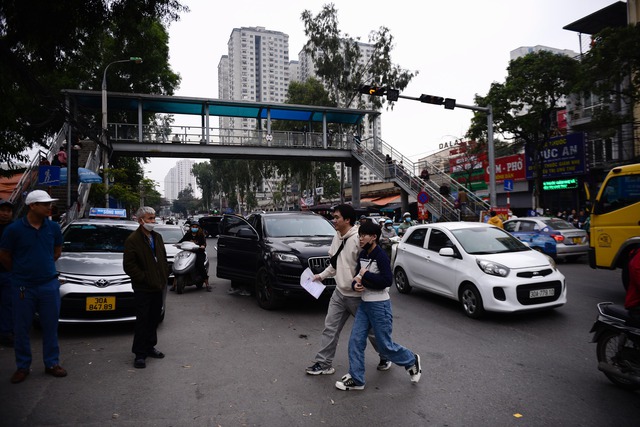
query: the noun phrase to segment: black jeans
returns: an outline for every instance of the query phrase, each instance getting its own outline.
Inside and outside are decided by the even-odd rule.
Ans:
[[[205,263],[206,255],[204,251],[205,250],[196,252],[196,267],[204,279],[208,278],[208,272],[205,268]]]
[[[149,352],[154,348],[157,343],[157,327],[160,323],[162,307],[162,299],[163,291],[149,292],[134,291],[136,314],[136,318],[132,351],[136,356],[136,358],[146,358]]]

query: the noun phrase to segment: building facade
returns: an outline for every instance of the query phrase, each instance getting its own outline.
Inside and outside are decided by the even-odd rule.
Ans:
[[[164,197],[170,202],[178,198],[179,193],[190,186],[193,189],[194,197],[199,197],[199,189],[196,184],[196,180],[192,172],[193,165],[197,162],[188,159],[184,159],[178,161],[174,167],[169,170],[164,180]]]

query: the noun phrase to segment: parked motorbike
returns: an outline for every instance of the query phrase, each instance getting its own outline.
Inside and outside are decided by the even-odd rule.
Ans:
[[[196,243],[190,242],[184,242],[174,245],[182,250],[175,255],[172,267],[176,283],[176,293],[182,294],[186,286],[190,286],[195,285],[197,289],[202,289],[206,277],[202,277],[202,273],[196,268],[196,253],[202,250]],[[204,265],[207,272],[209,268],[209,261],[205,253],[205,261]]]
[[[599,313],[591,331],[594,335],[592,341],[597,343],[597,351],[598,369],[603,372],[610,381],[622,388],[629,390],[636,390],[640,388],[640,320],[630,317],[629,313],[624,307],[607,302],[597,304]]]

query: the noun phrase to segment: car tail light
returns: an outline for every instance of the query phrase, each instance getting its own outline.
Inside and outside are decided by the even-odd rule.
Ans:
[[[553,235],[553,238],[557,241],[555,242],[562,243],[564,240],[564,236],[560,234],[555,234],[557,235]]]

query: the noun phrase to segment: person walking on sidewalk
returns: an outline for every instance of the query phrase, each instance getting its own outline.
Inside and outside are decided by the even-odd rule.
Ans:
[[[29,334],[36,311],[39,315],[39,322],[42,329],[44,373],[57,377],[67,377],[67,371],[59,365],[58,322],[61,302],[58,277],[55,262],[61,255],[63,241],[60,226],[50,219],[54,199],[44,190],[34,190],[27,194],[25,202],[29,210],[25,216],[14,222],[5,229],[0,242],[0,261],[6,270],[11,271],[12,308],[14,315],[14,346],[17,369],[10,379],[11,383],[17,384],[25,380],[29,374],[32,358]]]
[[[315,363],[306,369],[306,373],[310,375],[330,375],[336,371],[332,366],[340,334],[349,316],[355,316],[361,299],[359,293],[351,288],[352,279],[355,273],[354,267],[356,263],[359,251],[358,236],[358,228],[355,224],[357,216],[355,211],[351,205],[342,204],[335,207],[332,215],[335,228],[337,232],[333,239],[329,252],[331,259],[330,265],[322,272],[314,276],[314,280],[323,280],[329,277],[335,277],[336,287],[330,300],[321,341],[321,348],[315,358]],[[391,367],[391,363],[381,357],[377,370],[387,370]],[[374,349],[378,348],[372,333],[370,339]]]
[[[373,330],[381,357],[405,368],[410,376],[412,383],[417,383],[421,376],[420,356],[393,341],[391,336],[392,330],[392,313],[389,294],[389,288],[392,283],[392,275],[390,263],[386,254],[377,243],[380,237],[381,231],[379,226],[374,224],[365,224],[359,228],[359,244],[362,249],[357,265],[359,272],[354,278],[352,284],[353,290],[361,294],[362,301],[357,311],[352,329],[348,347],[349,361],[349,372],[335,383],[336,388],[343,390],[363,390],[365,385],[365,354],[367,336],[370,330]]]
[[[132,351],[135,355],[134,367],[138,369],[146,368],[146,357],[160,359],[166,357],[163,353],[155,348],[157,341],[157,328],[161,320],[163,301],[163,296],[169,273],[164,243],[161,235],[153,230],[155,225],[155,209],[145,206],[138,209],[136,217],[140,225],[125,241],[123,259],[123,267],[126,274],[130,276],[134,293],[136,319],[135,324]]]

